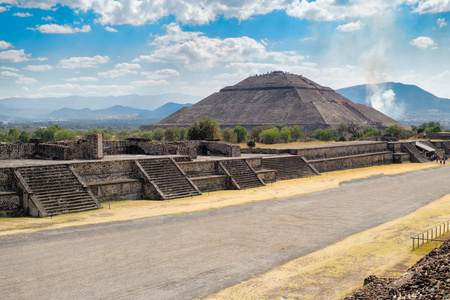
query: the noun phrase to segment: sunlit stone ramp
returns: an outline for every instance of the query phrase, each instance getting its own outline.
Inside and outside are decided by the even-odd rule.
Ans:
[[[259,187],[265,185],[263,181],[259,178],[253,168],[248,164],[246,160],[242,159],[237,159],[233,160],[224,160],[220,162],[220,163],[224,169],[225,173],[230,177],[234,186],[238,189],[245,189]]]
[[[318,170],[312,165],[307,162],[304,158],[297,155],[289,155],[285,156],[265,157],[262,160],[262,168],[275,170],[277,175],[277,180],[282,180],[298,178],[313,176],[320,174]]]
[[[162,158],[158,159],[138,160],[136,163],[148,179],[153,186],[153,187],[162,200],[166,200],[201,195],[200,191],[197,187],[186,175],[180,168],[173,158]]]
[[[102,207],[87,187],[76,174],[70,165],[62,164],[61,165],[39,166],[14,169],[14,174],[25,195],[28,195],[30,214],[36,216],[45,217],[55,215],[85,211],[96,209]]]

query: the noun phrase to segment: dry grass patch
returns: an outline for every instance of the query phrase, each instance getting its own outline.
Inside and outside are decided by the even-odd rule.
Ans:
[[[406,216],[391,221],[347,238],[335,244],[297,259],[250,280],[224,290],[206,299],[281,299],[340,299],[353,290],[361,286],[364,278],[372,274],[382,277],[397,277],[402,274],[419,259],[440,244],[436,242],[432,242],[416,250],[411,250],[412,244],[410,237],[415,234],[448,219],[450,215],[450,194],[429,204]]]

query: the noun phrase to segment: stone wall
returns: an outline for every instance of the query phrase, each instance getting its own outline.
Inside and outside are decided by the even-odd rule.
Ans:
[[[331,145],[327,147],[324,146],[299,149],[295,149],[291,150],[291,154],[299,155],[308,159],[317,159],[337,157],[362,154],[367,153],[382,152],[388,150],[387,142],[375,142],[373,143],[364,143],[359,145],[354,143],[350,145]]]
[[[208,192],[221,190],[225,190],[229,189],[229,184],[228,179],[226,175],[212,175],[214,176],[200,177],[192,177],[190,178],[193,183],[198,187],[201,192]]]
[[[35,154],[35,144],[27,143],[20,143],[12,144],[4,143],[0,143],[0,160],[15,159],[20,159],[33,158]]]
[[[439,140],[450,140],[450,133],[446,132],[437,132],[435,133],[426,133],[425,139]]]
[[[326,172],[338,170],[349,169],[369,166],[393,163],[393,153],[389,151],[384,152],[363,154],[331,158],[327,158],[312,160],[307,161],[312,164],[319,172]]]

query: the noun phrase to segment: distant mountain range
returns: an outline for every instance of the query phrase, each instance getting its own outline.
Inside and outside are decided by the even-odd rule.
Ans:
[[[57,121],[60,120],[68,121],[83,120],[116,120],[139,119],[145,120],[147,122],[157,122],[154,120],[160,120],[182,108],[193,104],[181,104],[170,102],[154,110],[148,110],[138,109],[126,106],[116,105],[105,109],[93,110],[86,108],[81,109],[63,108],[47,114],[48,119]]]
[[[190,103],[198,101],[200,97],[182,94],[172,93],[168,94],[141,96],[139,95],[130,95],[114,97],[86,97],[76,96],[56,98],[12,98],[0,99],[0,121],[15,121],[19,122],[34,121],[63,120],[85,120],[130,119],[146,119],[146,122],[155,122],[169,115],[182,107],[191,105]]]
[[[368,84],[354,86],[336,90],[339,93],[355,103],[365,104],[371,106],[371,103],[366,101],[374,86],[380,91],[385,91],[392,90],[395,95],[395,100],[394,109],[396,105],[401,111],[401,115],[396,115],[397,111],[386,111],[385,114],[404,123],[411,124],[418,124],[429,121],[439,121],[441,124],[450,125],[450,99],[444,98],[440,98],[414,85],[408,85],[400,83],[388,82],[372,85],[372,89]]]

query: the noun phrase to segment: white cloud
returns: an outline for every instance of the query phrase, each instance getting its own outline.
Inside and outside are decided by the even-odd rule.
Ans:
[[[107,26],[106,25],[105,30],[106,30],[110,32],[111,32],[115,33],[119,31],[114,28]]]
[[[14,72],[7,71],[3,71],[0,73],[2,76],[13,77],[23,77],[23,76]]]
[[[115,69],[110,70],[103,72],[99,72],[98,75],[102,77],[112,78],[116,78],[124,76],[128,74],[137,74],[137,71],[132,70],[135,69],[139,69],[142,67],[138,64],[122,63],[118,64],[116,64]]]
[[[25,54],[24,48],[20,50],[9,50],[1,52],[0,53],[0,61],[3,60],[5,61],[16,62],[16,63],[21,62],[28,61],[31,54]]]
[[[446,22],[445,18],[438,18],[436,22],[439,27],[439,28],[443,28],[443,27],[447,26],[448,23]]]
[[[103,72],[98,72],[98,76],[109,78],[116,78],[124,76],[128,74],[137,74],[137,71],[135,71],[128,69],[113,69]]]
[[[140,87],[147,86],[162,86],[169,85],[169,81],[168,83],[167,81],[162,79],[160,80],[148,79],[149,80],[133,81],[131,84],[134,86]]]
[[[22,77],[18,79],[17,78],[16,83],[21,84],[33,84],[39,82],[36,79],[28,77]]]
[[[300,0],[296,1],[293,1],[285,6],[285,10],[287,15],[301,19],[306,19],[314,21],[331,21],[344,20],[350,18],[358,18],[372,16],[376,16],[382,14],[384,10],[394,8],[403,1],[381,0],[372,1],[362,0],[355,0],[351,1],[341,0],[319,0],[313,1]]]
[[[180,74],[179,72],[173,69],[162,69],[152,72],[141,72],[141,75],[145,75],[147,78],[148,79],[154,80],[168,78],[168,77],[179,76]]]
[[[446,12],[450,11],[450,1],[446,0],[423,0],[419,1],[417,6],[413,11],[413,12],[421,14],[432,13],[437,13]]]
[[[426,49],[433,46],[437,46],[436,45],[435,41],[428,37],[422,36],[411,41],[410,44],[417,47],[421,49]]]
[[[152,43],[155,47],[154,52],[149,55],[142,55],[132,61],[135,62],[163,62],[186,65],[189,69],[209,69],[223,63],[240,62],[244,62],[256,60],[271,60],[281,63],[289,63],[296,64],[305,58],[293,51],[277,52],[267,51],[265,46],[261,43],[251,38],[245,36],[241,37],[224,39],[207,37],[200,32],[190,32],[182,31],[179,25],[174,22],[165,26],[168,34],[161,36],[157,36]]]
[[[8,7],[0,6],[0,13],[4,12],[8,10]]]
[[[121,64],[116,64],[115,68],[120,69],[139,69],[142,67],[138,64],[134,63],[135,64],[127,63],[119,63]]]
[[[14,46],[12,44],[5,41],[0,41],[0,49],[4,49],[13,48]]]
[[[29,17],[33,16],[33,15],[27,12],[28,13],[24,13],[19,12],[15,13],[14,12],[13,16],[22,17]]]
[[[116,96],[130,94],[134,90],[134,86],[122,85],[97,85],[85,84],[87,85],[67,83],[66,84],[50,85],[40,87],[39,90],[48,94],[61,94],[70,95],[93,96]]]
[[[98,79],[94,77],[78,77],[76,78],[72,78],[64,79],[64,81],[71,82],[93,82],[98,81]]]
[[[25,87],[22,87],[21,90],[25,92],[31,91],[28,89],[30,88]]]
[[[40,18],[45,21],[55,21],[55,19],[53,17],[49,16],[45,17]]]
[[[358,21],[349,23],[343,25],[339,25],[336,29],[338,31],[344,32],[348,32],[359,31],[362,27],[362,23],[359,19]]]
[[[49,59],[46,57],[39,57],[38,56],[37,61],[42,61],[40,62],[45,61],[46,61]]]
[[[23,68],[25,70],[31,71],[35,71],[40,72],[50,70],[53,68],[51,65],[29,65]]]
[[[65,69],[86,68],[96,68],[98,64],[103,64],[109,62],[110,60],[108,56],[104,56],[96,55],[98,56],[90,57],[72,57],[68,59],[63,59],[59,61],[58,67]]]
[[[1,66],[0,67],[1,70],[5,70],[13,72],[18,72],[19,70],[19,69],[11,67]]]
[[[37,25],[36,28],[28,28],[26,29],[33,30],[37,30],[42,33],[53,34],[70,34],[82,32],[88,32],[92,31],[90,25],[85,25],[81,27],[83,28],[74,28],[68,25],[49,24],[45,24],[43,25]]]

